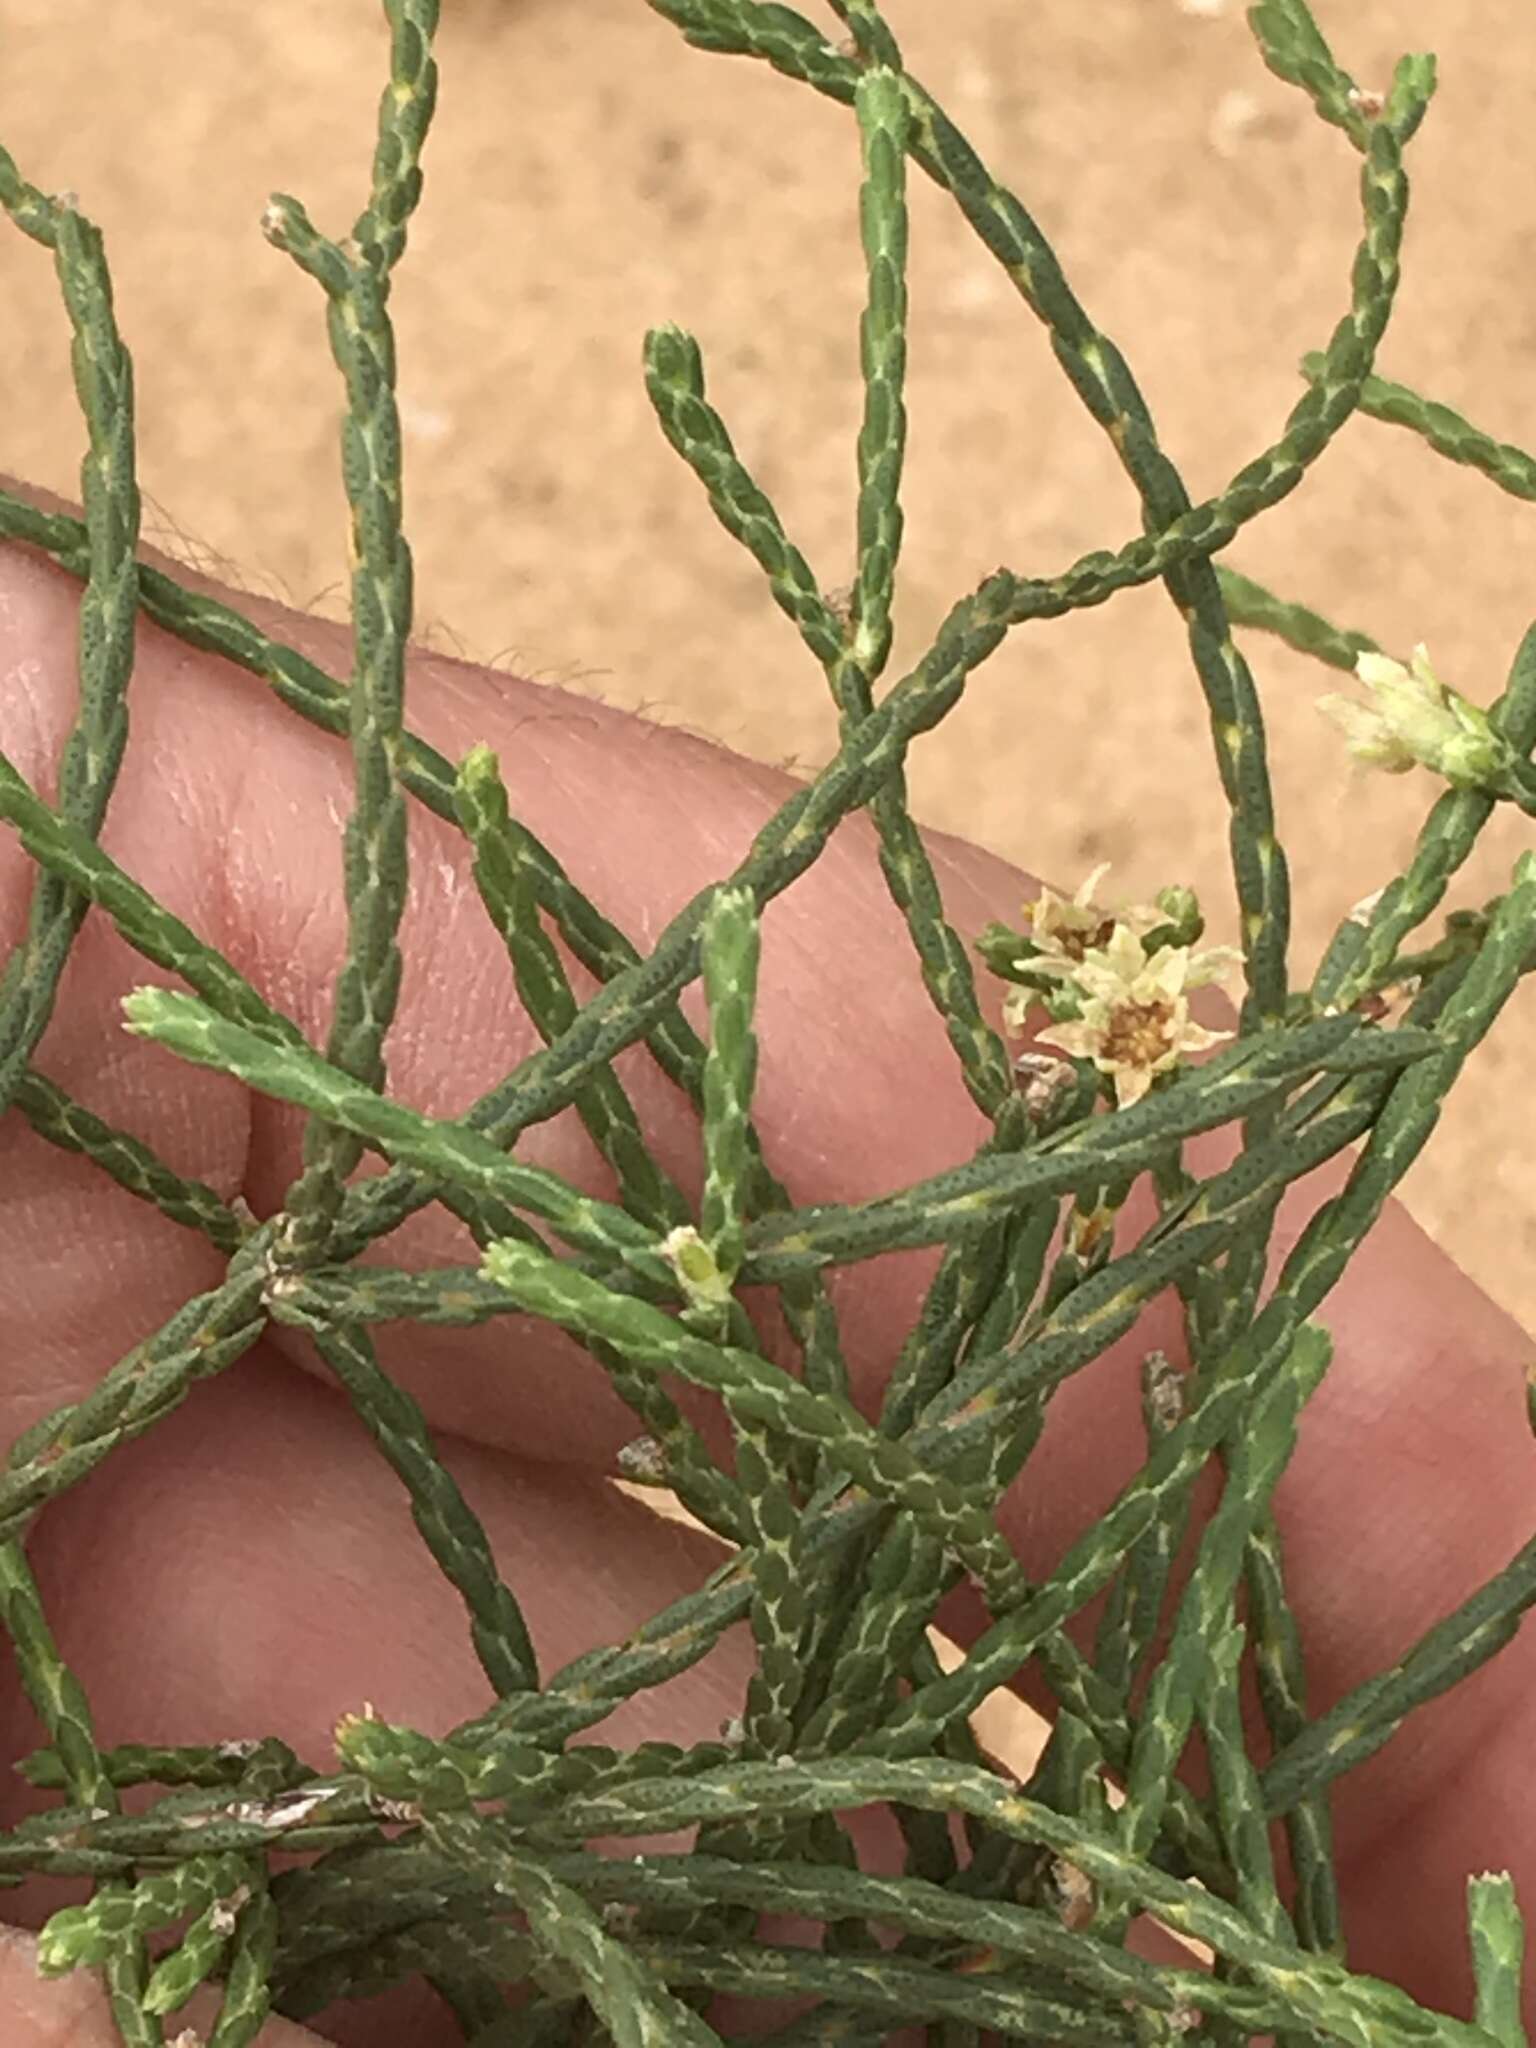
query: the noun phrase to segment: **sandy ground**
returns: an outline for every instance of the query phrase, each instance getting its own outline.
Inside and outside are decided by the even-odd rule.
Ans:
[[[436,643],[710,732],[749,754],[812,768],[834,745],[823,681],[657,431],[637,368],[644,327],[675,318],[703,341],[714,399],[827,588],[848,579],[857,377],[856,133],[847,112],[753,64],[695,53],[640,0],[446,0],[426,202],[395,292],[421,623]],[[248,584],[340,612],[345,523],[335,466],[336,389],[316,288],[262,241],[256,223],[270,190],[293,190],[337,233],[359,204],[384,51],[372,2],[1,0],[0,138],[44,189],[74,188],[108,235],[123,328],[136,357],[149,536],[221,557]],[[1295,365],[1343,311],[1358,220],[1356,157],[1257,61],[1239,7],[1160,0],[891,0],[911,65],[1046,226],[1081,297],[1128,354],[1193,493],[1207,493],[1272,438],[1299,389]],[[916,813],[1069,882],[1102,858],[1129,895],[1181,878],[1202,890],[1216,937],[1233,937],[1223,811],[1200,700],[1174,610],[1154,587],[1091,614],[1017,633],[910,764]],[[913,195],[912,433],[897,670],[919,654],[950,601],[998,563],[1047,574],[1138,529],[1135,497],[1024,308],[945,199],[918,177]],[[1398,319],[1380,362],[1515,441],[1535,439],[1536,132],[1515,50],[1531,33],[1516,0],[1428,10],[1401,0],[1322,0],[1319,12],[1362,82],[1383,85],[1397,50],[1434,38],[1444,86],[1411,155],[1416,188]],[[1359,422],[1302,491],[1239,540],[1232,562],[1401,650],[1424,639],[1446,677],[1486,701],[1536,606],[1527,511],[1393,430]],[[1434,786],[1353,771],[1312,701],[1334,679],[1254,637],[1295,884],[1298,977],[1345,909],[1402,865]],[[1528,1080],[1536,1044],[1531,992],[1494,1033],[1406,1186],[1409,1203],[1498,1298],[1536,1324],[1536,1199]],[[81,444],[51,266],[29,242],[0,237],[0,466],[72,492]],[[1502,884],[1530,827],[1504,817],[1449,900],[1476,904]]]

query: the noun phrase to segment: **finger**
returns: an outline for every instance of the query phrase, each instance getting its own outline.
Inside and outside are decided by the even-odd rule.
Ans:
[[[1504,1390],[1517,1382],[1524,1340],[1395,1213],[1328,1307],[1341,1355],[1285,1498],[1298,1604],[1318,1621],[1311,1661],[1314,1706],[1323,1707],[1405,1644],[1523,1536],[1525,1449]],[[845,1200],[886,1190],[969,1155],[981,1133],[878,877],[863,823],[844,828],[824,857],[766,916],[760,1117],[773,1162],[801,1200]],[[786,784],[687,736],[644,727],[613,712],[428,658],[413,712],[420,729],[453,757],[483,736],[499,746],[516,807],[642,944],[675,908],[737,857]],[[309,820],[343,812],[347,785],[340,749],[259,698],[248,679],[175,656],[146,634],[141,722],[167,705],[164,744],[184,759],[192,818],[220,819],[225,914],[212,935],[311,1031],[321,1031],[342,934],[332,836],[307,836]],[[409,933],[414,974],[391,1047],[391,1086],[409,1101],[448,1114],[496,1077],[525,1046],[503,964],[466,885],[462,849],[430,819],[413,818],[417,887]],[[381,1349],[442,1422],[543,1455],[603,1457],[633,1426],[561,1340],[518,1330],[516,1376],[506,1374],[507,1325],[470,1333],[381,1334]],[[1176,1338],[1162,1304],[1139,1332],[1064,1390],[1053,1416],[1052,1452],[1007,1524],[1026,1554],[1048,1562],[1135,1460],[1134,1356],[1145,1343]],[[1531,1814],[1467,1741],[1467,1704],[1530,1683],[1524,1640],[1456,1701],[1422,1721],[1425,1747],[1390,1747],[1375,1764],[1369,1815],[1340,1807],[1346,1856],[1376,1829],[1430,1826],[1424,1786],[1457,1771],[1464,1811],[1486,1811],[1529,1839]],[[913,1314],[932,1255],[912,1253],[850,1269],[836,1286],[861,1391],[869,1400]],[[961,932],[1016,907],[1021,879],[998,863],[938,842],[936,856]],[[1361,1919],[1363,1954],[1425,1982],[1463,1981],[1454,1915],[1437,1942],[1389,1945],[1393,1909]],[[275,1201],[298,1165],[296,1119],[255,1104],[248,1183],[259,1206]],[[626,1068],[661,1154],[688,1185],[697,1183],[689,1120],[638,1057]],[[38,570],[11,616],[37,645],[57,644],[72,616],[72,595],[50,571]],[[568,1117],[532,1132],[524,1151],[599,1189],[605,1181]],[[135,826],[156,794],[149,774],[121,791],[108,834],[130,865]],[[182,911],[215,862],[176,869],[162,851],[143,877]],[[400,1262],[466,1256],[462,1234],[424,1214]],[[287,621],[290,634],[335,660],[336,635]],[[1388,1416],[1364,1473],[1359,1453],[1362,1412],[1377,1426]],[[1323,1553],[1300,1534],[1318,1515],[1337,1540]],[[105,975],[97,1015],[108,1019],[118,987]],[[1383,1874],[1385,1892],[1404,1888],[1406,1862]],[[1462,1881],[1459,1869],[1438,1878],[1442,1899]]]
[[[331,1768],[334,1722],[368,1699],[382,1716],[441,1733],[489,1704],[485,1681],[470,1655],[463,1613],[427,1559],[398,1488],[357,1423],[337,1403],[258,1350],[95,1473],[47,1514],[33,1543],[33,1561],[58,1642],[87,1688],[102,1746],[132,1740],[202,1743],[276,1733],[321,1770]],[[505,1572],[521,1594],[546,1681],[584,1651],[615,1641],[690,1590],[727,1554],[724,1545],[656,1517],[602,1482],[449,1441],[442,1448],[489,1530]],[[701,1663],[594,1722],[588,1739],[618,1743],[713,1740],[741,1704],[751,1658],[744,1630],[736,1627]],[[335,2003],[313,2019],[325,2039],[362,2048],[447,2048],[457,2029],[435,1994],[418,1982],[362,2004]],[[864,1811],[850,1822],[865,1870],[899,1872],[903,1847],[887,1814]],[[6,1896],[8,1912],[34,1926],[85,1887],[36,1879]],[[4,1760],[15,1761],[43,1737],[32,1715],[16,1698],[0,1728]],[[17,1778],[0,1776],[0,1818],[9,1824],[50,1802]],[[724,1999],[713,2017],[729,2032],[786,2008]],[[817,1931],[801,1919],[765,1915],[762,1940],[806,1943]],[[1159,1961],[1189,1958],[1152,1928],[1138,1928],[1134,1946]],[[1022,1774],[1033,1760],[1010,1742],[1002,1758]],[[624,1839],[607,1846],[621,1856],[641,1845]]]
[[[1320,1314],[1334,1338],[1335,1363],[1308,1408],[1296,1453],[1275,1497],[1290,1592],[1306,1649],[1310,1712],[1316,1715],[1409,1650],[1422,1634],[1492,1577],[1530,1536],[1531,1443],[1524,1421],[1523,1372],[1531,1341],[1433,1244],[1400,1205],[1392,1204]],[[1476,1675],[1415,1714],[1396,1739],[1338,1781],[1331,1791],[1351,1965],[1401,1983],[1440,2008],[1468,2011],[1472,1985],[1464,1931],[1466,1876],[1479,1869],[1510,1869],[1527,1901],[1536,1897],[1536,1808],[1524,1766],[1536,1659],[1536,1632],[1530,1626]],[[1178,1356],[1181,1336],[1173,1302],[1163,1300],[1141,1322],[1134,1346],[1122,1343],[1062,1387],[1033,1460],[1004,1504],[1001,1519],[1032,1576],[1046,1576],[1071,1538],[1092,1525],[1140,1461],[1138,1354],[1156,1343]],[[1281,1206],[1275,1262],[1346,1168],[1328,1168]],[[968,1589],[943,1606],[940,1622],[961,1641],[974,1640],[986,1615]],[[1208,1471],[1198,1491],[1197,1526],[1217,1498],[1218,1478]],[[1024,1689],[1043,1708],[1050,1697],[1036,1677]],[[1150,1218],[1133,1203],[1129,1237]],[[1087,1649],[1092,1628],[1074,1630]]]
[[[134,736],[103,837],[113,856],[321,1041],[345,934],[337,824],[350,804],[346,747],[277,706],[252,678],[196,657],[145,625],[134,686]],[[777,1134],[775,1164],[829,1200],[850,1199],[941,1168],[979,1141],[984,1127],[947,1058],[942,1028],[903,960],[904,933],[879,876],[866,823],[851,820],[808,876],[770,910],[766,922],[759,1118]],[[418,675],[422,731],[452,759],[486,735],[498,745],[516,808],[642,947],[695,890],[736,860],[786,791],[783,779],[698,740],[542,689],[424,656]],[[123,1037],[118,1003],[126,989],[156,975],[95,915],[81,933],[39,1065],[98,1109],[168,1142],[178,1165],[226,1189],[235,1169],[258,1215],[274,1209],[299,1168],[302,1115]],[[401,939],[411,966],[389,1050],[391,1090],[434,1115],[459,1114],[538,1042],[516,1003],[504,950],[481,910],[458,833],[412,807],[412,890]],[[507,1325],[485,1330],[382,1332],[382,1352],[443,1425],[536,1454],[607,1462],[636,1425],[572,1343],[543,1325],[517,1325],[517,1374],[506,1372]],[[0,654],[18,683],[0,712],[0,744],[46,788],[69,720],[76,589],[52,568],[7,549]],[[118,1327],[146,1312],[129,1267],[150,1235],[135,1205],[82,1163],[36,1150],[36,1206],[85,1243],[105,1227],[126,1258],[79,1313],[114,1306]],[[836,1284],[859,1384],[869,1390],[886,1366],[886,1335],[919,1298],[932,1255],[916,1253],[850,1272]],[[661,1161],[695,1195],[701,1178],[694,1117],[638,1048],[618,1061]],[[518,1155],[607,1194],[612,1180],[572,1111],[527,1132]],[[407,1266],[473,1258],[467,1232],[435,1208],[410,1219],[375,1256]],[[8,835],[0,845],[0,936],[21,932],[31,866]],[[336,630],[285,618],[308,649],[343,667]],[[60,1303],[39,1291],[27,1328],[46,1348]],[[52,1378],[36,1394],[44,1408],[80,1390]],[[982,907],[986,875],[966,879],[964,912]],[[188,1276],[160,1283],[157,1248],[153,1309]],[[285,1332],[276,1340],[307,1363],[308,1342]],[[994,862],[998,890],[1015,893],[1018,878]],[[881,1103],[873,1126],[856,1105]]]
[[[441,1734],[491,1704],[487,1685],[470,1652],[464,1614],[425,1554],[400,1489],[354,1418],[325,1393],[258,1351],[96,1472],[45,1516],[31,1549],[56,1639],[89,1692],[101,1745],[133,1740],[203,1743],[275,1733],[322,1770],[334,1767],[334,1723],[368,1701],[382,1717]],[[488,1529],[505,1572],[520,1593],[545,1680],[586,1651],[615,1642],[702,1582],[727,1554],[718,1542],[658,1517],[604,1482],[560,1468],[529,1465],[484,1447],[447,1442],[441,1448]],[[693,1668],[593,1719],[590,1739],[612,1743],[713,1741],[740,1708],[750,1667],[745,1630],[736,1627]],[[317,2032],[350,2048],[447,2048],[460,2032],[438,1997],[419,1982],[363,2003],[335,2003],[313,2017]],[[84,1892],[79,1884],[36,1878],[6,1896],[7,1913],[31,1926]],[[889,1817],[868,1812],[854,1824],[865,1869],[899,1871],[902,1848]],[[13,1694],[0,1736],[12,1762],[43,1738],[31,1712]],[[52,1802],[17,1778],[0,1776],[0,1818],[8,1824]],[[806,1942],[814,1931],[803,1921],[767,1915],[763,1939]],[[763,2003],[722,2002],[720,2024],[764,2015]],[[643,1846],[683,1847],[681,1837],[659,1837]],[[643,1845],[628,1839],[608,1845],[621,1856]]]
[[[44,1979],[37,1974],[35,1941],[19,1930],[0,1925],[0,2025],[7,2048],[120,2048],[122,2036],[111,2018],[107,1998],[95,1973],[78,1972],[61,1979]],[[278,2018],[263,2026],[251,2048],[319,2048],[320,2037],[309,2030]],[[201,1992],[180,2017],[188,2027],[206,2027],[217,2006],[214,1995]]]
[[[493,1697],[470,1649],[465,1613],[424,1550],[400,1486],[348,1409],[275,1358],[253,1352],[151,1432],[119,1452],[42,1518],[30,1550],[59,1646],[86,1685],[102,1746],[133,1740],[202,1743],[276,1733],[322,1770],[336,1767],[332,1734],[337,1718],[370,1702],[383,1717],[438,1733],[485,1710]],[[505,1575],[520,1592],[544,1673],[552,1673],[587,1649],[618,1640],[709,1574],[721,1557],[718,1545],[655,1517],[605,1483],[466,1444],[442,1447],[492,1538]],[[747,1674],[741,1630],[680,1682],[642,1694],[603,1723],[597,1740],[712,1740],[739,1705]],[[432,2048],[458,2037],[443,2007],[418,1987],[399,1998],[329,2011],[315,2025],[336,2041]],[[80,1888],[37,1878],[4,1899],[8,1916],[35,1926]],[[13,1762],[45,1738],[29,1708],[13,1693],[5,1703],[4,1755]],[[8,1824],[54,1799],[0,1775],[0,1815]]]

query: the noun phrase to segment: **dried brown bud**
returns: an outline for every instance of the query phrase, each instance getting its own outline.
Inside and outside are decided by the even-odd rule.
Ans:
[[[1147,1404],[1156,1427],[1165,1432],[1170,1431],[1182,1421],[1185,1413],[1185,1394],[1184,1375],[1160,1349],[1148,1353],[1143,1363],[1143,1379]]]
[[[1018,1088],[1030,1120],[1038,1126],[1044,1124],[1059,1108],[1076,1083],[1075,1071],[1070,1061],[1047,1052],[1025,1051],[1014,1056],[1013,1065]]]
[[[1388,984],[1361,997],[1353,1008],[1368,1021],[1378,1023],[1395,1022],[1420,990],[1420,979],[1415,976],[1409,976],[1400,981]]]
[[[1079,1258],[1089,1257],[1105,1238],[1112,1235],[1117,1211],[1109,1205],[1103,1203],[1086,1213],[1074,1207],[1068,1219],[1067,1238],[1070,1250]]]
[[[1076,1866],[1062,1858],[1055,1858],[1050,1865],[1049,1876],[1057,1916],[1069,1931],[1080,1931],[1092,1921],[1096,1910],[1096,1896],[1091,1880]]]
[[[648,1435],[637,1438],[622,1446],[617,1453],[617,1466],[622,1477],[635,1485],[664,1486],[669,1483],[662,1447],[654,1437]]]
[[[377,1812],[386,1819],[413,1824],[422,1820],[422,1807],[416,1801],[378,1796],[373,1796],[372,1803]]]
[[[208,1913],[209,1924],[213,1931],[226,1936],[234,1933],[240,1909],[247,1903],[251,1895],[249,1886],[241,1885],[226,1898],[216,1901]]]

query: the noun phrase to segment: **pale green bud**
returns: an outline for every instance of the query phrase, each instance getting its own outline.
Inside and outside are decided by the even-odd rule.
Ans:
[[[711,1250],[694,1225],[682,1225],[672,1230],[663,1241],[661,1251],[675,1272],[690,1306],[715,1308],[728,1304],[731,1298],[730,1286],[720,1269]]]
[[[1154,951],[1159,944],[1184,947],[1193,946],[1203,934],[1205,926],[1196,891],[1185,885],[1170,885],[1157,892],[1153,903],[1167,921],[1166,936],[1162,927],[1147,937],[1147,951]]]
[[[1441,682],[1431,668],[1425,647],[1418,645],[1408,667],[1380,653],[1361,653],[1356,662],[1356,674],[1369,693],[1368,705],[1333,693],[1318,699],[1319,708],[1343,729],[1351,752],[1359,761],[1399,774],[1418,764],[1430,768],[1458,788],[1485,788],[1499,779],[1511,765],[1511,752],[1479,708]]]

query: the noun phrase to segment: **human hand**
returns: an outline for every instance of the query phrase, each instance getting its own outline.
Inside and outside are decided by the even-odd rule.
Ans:
[[[28,1546],[59,1638],[94,1703],[100,1740],[203,1741],[273,1732],[323,1762],[336,1716],[370,1698],[389,1719],[442,1730],[486,1703],[461,1616],[419,1543],[398,1485],[295,1331],[273,1325],[255,1349],[48,1510]],[[1519,1419],[1527,1339],[1393,1206],[1323,1312],[1338,1351],[1279,1497],[1292,1585],[1307,1643],[1314,1712],[1380,1667],[1504,1561],[1528,1531],[1531,1446]],[[141,626],[132,743],[102,839],[118,861],[221,950],[311,1037],[323,1038],[343,936],[338,823],[350,805],[346,750],[275,704],[255,680]],[[379,1328],[380,1359],[420,1400],[526,1609],[544,1669],[618,1636],[709,1573],[718,1549],[617,1494],[605,1478],[636,1424],[583,1353],[549,1328],[513,1320],[468,1330]],[[757,1117],[776,1170],[801,1201],[850,1201],[895,1188],[968,1157],[984,1133],[920,983],[861,818],[764,917]],[[410,723],[453,760],[482,738],[497,748],[515,809],[642,949],[681,903],[728,869],[791,787],[779,773],[585,700],[425,654],[414,662]],[[1522,1714],[1536,1659],[1528,1633],[1339,1786],[1335,1804],[1352,1964],[1466,2011],[1461,1899],[1467,1871],[1507,1864],[1528,1893],[1536,1873]],[[0,1278],[11,1319],[3,1388],[7,1438],[86,1390],[107,1366],[223,1271],[216,1251],[34,1135],[13,1112]],[[37,1065],[97,1111],[143,1136],[179,1169],[269,1215],[299,1170],[300,1114],[122,1034],[118,999],[149,972],[95,913],[81,931]],[[406,987],[388,1049],[390,1092],[434,1115],[455,1115],[535,1045],[455,832],[414,807]],[[1141,1461],[1135,1362],[1154,1343],[1179,1355],[1178,1316],[1160,1300],[1131,1337],[1061,1390],[1044,1447],[1000,1517],[1027,1570],[1041,1576]],[[76,586],[32,555],[0,549],[0,746],[45,793],[73,710]],[[860,1398],[871,1407],[932,1273],[933,1253],[896,1254],[840,1271],[833,1283]],[[739,1706],[747,1654],[732,1637],[701,1666],[613,1717],[614,1739],[704,1740]],[[17,2047],[113,2039],[90,1983],[37,1984],[24,1953],[0,1947],[0,2004]],[[951,919],[964,936],[1015,912],[1029,882],[982,850],[929,836]],[[618,1061],[660,1160],[691,1193],[700,1181],[694,1116],[638,1047]],[[431,2045],[452,2038],[435,1998],[410,1990],[316,2022],[330,2040]],[[531,1130],[518,1155],[606,1193],[602,1163],[571,1112]],[[446,1263],[473,1255],[461,1226],[431,1207],[388,1241],[391,1264]],[[343,631],[242,598],[240,604],[338,674],[347,666]],[[22,932],[33,869],[9,834],[0,843],[0,916],[7,945]],[[41,1738],[14,1678],[0,1700],[11,1761]],[[35,1925],[64,1895],[33,1882],[6,1902],[10,1916]],[[963,1641],[978,1632],[980,1608],[959,1594],[940,1618]],[[1283,1209],[1278,1241],[1288,1246],[1327,1175]],[[17,1779],[0,1814],[10,1824],[36,1801]],[[274,2021],[263,2048],[311,2038]]]

